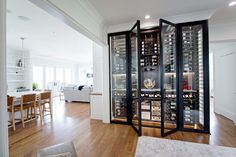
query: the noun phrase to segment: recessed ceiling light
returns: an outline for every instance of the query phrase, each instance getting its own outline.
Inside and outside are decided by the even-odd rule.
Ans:
[[[229,6],[233,6],[236,5],[236,1],[232,1],[234,2],[230,2],[229,5]]]
[[[150,19],[150,15],[145,15],[145,19]]]
[[[18,16],[19,19],[23,21],[30,21],[30,18],[29,18],[25,16]]]

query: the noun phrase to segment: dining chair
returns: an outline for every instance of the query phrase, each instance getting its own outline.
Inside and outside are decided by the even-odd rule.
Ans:
[[[36,119],[36,94],[28,94],[26,95],[22,95],[21,98],[21,103],[19,107],[17,105],[17,109],[18,107],[21,113],[21,120],[23,128],[25,127],[25,123],[29,122]],[[27,110],[27,115],[26,120],[24,117],[24,110]],[[28,112],[30,110],[31,112],[28,116]],[[30,118],[28,117],[29,115],[30,117]]]
[[[14,131],[16,130],[15,125],[15,114],[16,110],[15,112],[14,101],[14,97],[10,96],[7,96],[7,109],[9,113],[10,119],[9,117],[9,121],[10,125],[7,127],[11,128],[12,127]]]
[[[50,115],[52,118],[52,104],[51,95],[51,91],[46,91],[42,93],[40,93],[39,98],[39,108],[40,108],[42,109],[38,109],[42,111],[41,113],[41,117],[48,115]]]

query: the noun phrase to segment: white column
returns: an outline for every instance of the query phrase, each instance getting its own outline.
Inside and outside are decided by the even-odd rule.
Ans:
[[[103,120],[103,103],[102,99],[103,89],[103,71],[102,62],[103,64],[102,48],[101,46],[95,43],[93,43],[93,92],[91,93],[99,93],[99,95],[90,95],[91,113],[91,117],[92,119],[96,119]]]
[[[106,123],[110,123],[110,101],[109,94],[110,96],[109,91],[110,91],[109,88],[109,76],[110,78],[109,73],[109,50],[107,45],[105,46],[103,46],[103,52],[102,56],[103,60],[103,66],[102,64],[103,68],[102,67],[103,71],[103,122]]]
[[[0,72],[1,70],[0,77],[0,156],[3,157],[7,157],[9,156],[8,143],[8,135],[7,116],[7,103],[6,96],[7,92],[6,79],[6,0],[0,0]]]
[[[99,119],[103,121],[105,123],[110,123],[110,110],[109,104],[110,106],[109,99],[109,58],[108,47],[109,46],[105,45],[102,46],[95,43],[93,45],[93,80],[94,84],[93,89],[93,93],[100,93],[103,95],[92,95],[90,96],[91,112],[91,118],[94,119]]]

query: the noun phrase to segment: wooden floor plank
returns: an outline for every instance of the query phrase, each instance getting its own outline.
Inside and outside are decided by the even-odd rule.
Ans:
[[[56,100],[53,107],[54,113],[52,120],[49,116],[45,118],[44,124],[41,127],[40,121],[27,123],[25,129],[21,128],[21,125],[17,125],[17,130],[14,132],[9,128],[9,141],[10,157],[31,157],[36,155],[37,150],[48,146],[72,140],[74,142],[78,156],[83,157],[133,157],[135,153],[138,137],[133,128],[127,125],[111,124],[105,124],[100,121],[90,119],[90,113],[89,104],[85,103],[66,103]],[[211,112],[211,135],[197,133],[181,132],[177,132],[165,138],[187,141],[232,147],[236,147],[236,127],[233,122],[220,115],[217,115]],[[143,135],[158,137],[160,137],[160,130],[151,128],[143,128]]]

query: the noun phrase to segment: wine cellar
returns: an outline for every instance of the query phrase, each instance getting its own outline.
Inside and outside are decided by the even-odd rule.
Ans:
[[[154,29],[145,30],[141,30],[140,35],[141,33],[141,52],[140,56],[141,76],[141,89],[141,101],[142,99],[141,106],[141,117],[143,121],[143,125],[153,125],[153,123],[148,123],[150,121],[155,122],[159,122],[160,124],[161,118],[161,95],[160,91],[161,80],[160,75],[161,77],[160,70],[160,44],[159,33],[160,33],[158,28],[154,28]]]
[[[110,82],[111,122],[132,125],[139,135],[142,135],[142,128],[149,127],[161,129],[161,135],[165,136],[179,130],[186,131],[209,133],[209,78],[208,55],[209,51],[208,44],[208,24],[207,20],[177,24],[161,19],[159,27],[145,29],[141,29],[139,20],[130,31],[121,32],[108,34],[108,40],[110,52]]]

